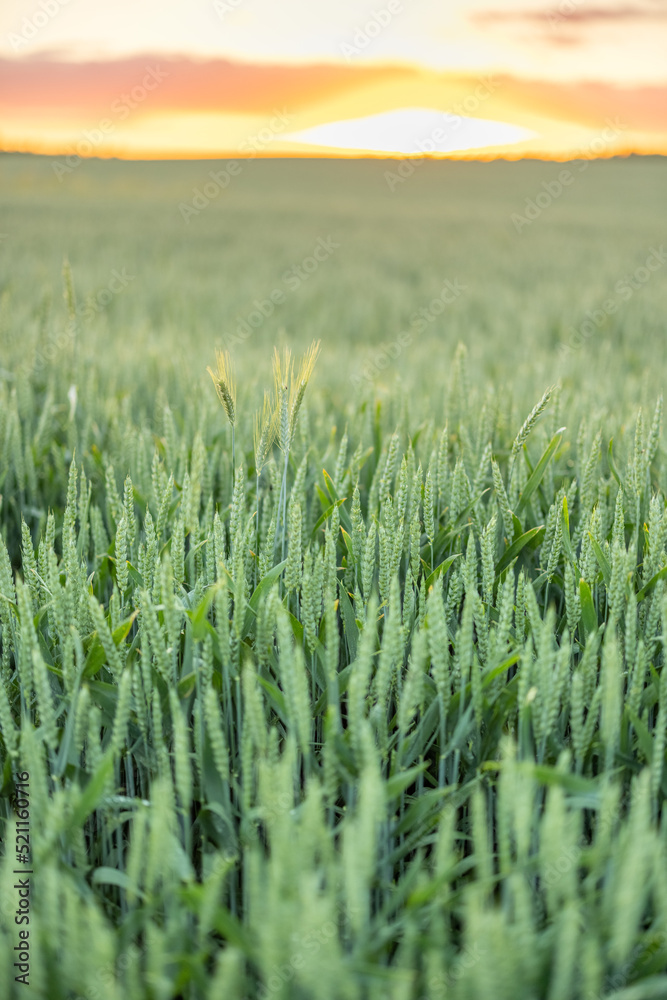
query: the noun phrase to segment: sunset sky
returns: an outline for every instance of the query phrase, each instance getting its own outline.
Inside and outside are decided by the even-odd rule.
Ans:
[[[667,154],[667,0],[446,0],[342,0],[318,4],[301,0],[116,0],[4,0],[0,9],[0,148],[62,155],[184,158],[260,155],[370,155],[539,156],[561,158],[635,152]]]

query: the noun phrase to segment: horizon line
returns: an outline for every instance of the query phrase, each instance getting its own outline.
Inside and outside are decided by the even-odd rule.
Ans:
[[[158,163],[229,161],[278,160],[291,159],[300,160],[389,161],[399,163],[405,161],[458,161],[486,163],[491,162],[519,162],[523,161],[565,163],[587,160],[592,162],[626,159],[631,157],[667,159],[667,151],[639,151],[632,149],[605,154],[587,155],[557,155],[544,153],[512,154],[507,152],[484,155],[468,154],[464,151],[438,155],[418,152],[413,155],[371,152],[362,154],[341,152],[319,153],[292,151],[270,153],[259,151],[252,155],[224,152],[215,155],[207,154],[180,155],[160,154],[139,156],[116,153],[105,156],[97,155],[82,156],[71,152],[45,152],[29,149],[0,149],[0,156],[32,156],[44,159],[57,159],[65,157],[75,157],[79,160],[87,162]]]

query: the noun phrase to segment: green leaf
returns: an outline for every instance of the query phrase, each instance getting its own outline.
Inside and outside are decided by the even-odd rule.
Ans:
[[[419,775],[427,769],[429,765],[429,761],[424,761],[420,764],[412,767],[406,770],[393,775],[387,779],[385,786],[386,800],[388,803],[399,796],[406,789],[415,782]]]
[[[564,550],[569,559],[572,566],[576,571],[577,567],[576,560],[570,537],[569,516],[567,499],[564,495],[561,513],[562,541]]]
[[[287,564],[287,560],[283,560],[266,573],[257,586],[251,597],[246,610],[246,614],[244,624],[244,634],[248,635],[252,633],[253,619],[257,614],[260,602],[280,576],[284,568]]]
[[[348,594],[342,582],[339,584],[340,604],[340,609],[342,614],[345,634],[349,651],[350,660],[356,659],[359,632],[351,602]]]
[[[95,695],[95,701],[103,710],[107,714],[108,718],[112,721],[115,715],[118,697],[118,685],[115,683],[111,684],[95,680],[91,680],[88,684],[90,692]]]
[[[590,589],[586,581],[582,578],[579,585],[582,618],[581,618],[585,633],[585,641],[598,629],[598,619]]]
[[[353,530],[350,518],[346,508],[342,505],[347,498],[339,498],[335,486],[331,477],[325,469],[322,469],[329,497],[333,503],[337,503],[340,508],[340,513],[341,523],[350,535]]]
[[[545,785],[557,785],[574,794],[582,794],[592,796],[597,796],[599,792],[599,784],[597,779],[575,774],[569,771],[565,771],[551,765],[537,764],[530,761],[521,761],[516,765],[523,774],[529,777],[533,777],[538,783]],[[506,765],[503,760],[487,760],[481,764],[480,771],[502,771]]]
[[[202,641],[206,636],[208,632],[206,625],[211,625],[207,620],[207,616],[219,585],[215,585],[209,587],[205,592],[203,597],[196,609],[193,611],[185,611],[191,622],[193,639],[196,641]]]
[[[177,680],[177,691],[179,698],[188,698],[196,686],[196,672],[191,672]]]
[[[133,623],[138,614],[138,610],[135,610],[130,617],[126,619],[122,622],[113,630],[112,635],[115,645],[119,646],[127,636],[129,633]]]
[[[72,701],[68,708],[67,715],[67,720],[64,733],[62,737],[58,752],[58,756],[53,771],[54,777],[61,777],[68,762],[70,748],[72,744],[72,738],[74,730],[76,715],[76,707],[80,693],[78,686],[72,697]]]
[[[220,846],[224,845],[228,856],[224,864],[227,869],[232,868],[234,864],[234,858],[228,855],[235,853],[238,847],[236,833],[232,817],[227,810],[218,801],[209,801],[201,810],[200,817],[205,821],[210,819],[209,814],[216,816],[220,821],[219,825],[213,822],[213,827],[216,832],[216,838]],[[209,754],[209,764],[215,774],[211,775],[207,773],[207,780],[214,789],[221,783]]]
[[[74,810],[69,818],[68,825],[70,829],[82,826],[90,814],[100,805],[108,779],[113,772],[114,758],[110,748],[105,753],[95,772],[88,782]]]
[[[330,505],[330,499],[322,488],[316,482],[315,489],[320,501],[320,504],[323,511],[326,511]]]
[[[536,538],[540,532],[544,533],[544,526],[537,526],[525,532],[518,538],[505,551],[499,560],[496,566],[496,577],[504,570],[525,546]]]
[[[2,770],[2,785],[0,788],[0,797],[4,798],[15,795],[16,789],[14,782],[12,768],[12,760],[11,756],[7,755]]]
[[[335,503],[336,499],[339,499],[332,478],[326,470],[327,469],[322,469],[325,484],[329,498],[332,503]]]
[[[631,723],[633,728],[637,735],[637,740],[641,750],[649,763],[653,760],[653,739],[646,725],[630,707],[626,704],[625,711],[627,716]]]
[[[134,584],[136,589],[141,589],[145,586],[143,577],[136,569],[132,564],[128,562],[128,574],[130,579]]]
[[[444,575],[448,570],[454,561],[462,555],[461,553],[455,553],[446,559],[436,567],[426,580],[425,587],[427,593],[440,575]]]
[[[512,666],[518,662],[521,656],[520,651],[517,651],[504,661],[490,670],[485,670],[482,674],[482,689],[487,686],[497,677],[501,675],[508,670]]]
[[[639,746],[649,764],[652,761],[654,741],[646,725],[629,706],[625,706],[625,711],[637,735]]]
[[[280,690],[277,686],[262,676],[258,677],[259,682],[267,692],[277,713],[285,725],[287,725],[289,715],[284,694]]]
[[[433,789],[424,792],[412,802],[392,832],[395,837],[410,830],[413,834],[415,829],[430,819],[430,826],[437,822],[437,815],[436,811],[440,806],[442,799],[456,790],[456,786],[452,785],[443,788]]]
[[[82,673],[82,678],[87,679],[94,676],[106,662],[106,654],[99,639],[95,633],[95,639],[88,652]]]
[[[608,462],[610,470],[620,487],[624,486],[613,456],[613,437],[609,440],[608,453]]]
[[[229,910],[226,906],[220,906],[216,912],[213,921],[213,925],[223,938],[240,949],[248,958],[255,959],[255,948],[250,935],[241,922]]]
[[[347,552],[347,566],[350,567],[355,564],[352,540],[349,534],[341,524],[340,530]]]
[[[593,536],[591,532],[588,532],[594,551],[602,572],[605,584],[607,588],[610,586],[612,570],[608,560],[600,545]]]
[[[557,785],[570,792],[580,794],[597,794],[599,790],[599,782],[595,779],[575,774],[548,765],[525,763],[525,770],[532,774],[540,784],[551,785]],[[524,765],[519,765],[523,770]]]
[[[297,646],[303,646],[303,638],[304,628],[302,624],[292,613],[288,611],[290,621]]]
[[[419,908],[441,893],[443,887],[452,881],[455,877],[463,875],[477,864],[477,860],[473,854],[462,860],[452,868],[447,868],[436,877],[423,882],[417,889],[413,891],[407,901],[407,908]]]
[[[10,607],[16,612],[18,612],[17,604],[9,598],[0,592],[0,600],[4,601]]]
[[[565,427],[562,427],[555,433],[525,485],[524,489],[521,494],[516,510],[516,514],[519,515],[526,505],[540,484],[548,466],[561,441]]]
[[[638,603],[644,600],[647,595],[655,586],[659,580],[667,577],[667,566],[665,566],[652,577],[637,594],[636,597]]]
[[[126,890],[131,890],[140,898],[144,899],[145,895],[132,881],[126,873],[117,869],[106,866],[101,866],[94,870],[91,879],[92,883],[96,885],[103,884],[113,885]]]
[[[191,548],[190,548],[186,557],[186,563],[194,563],[194,558],[198,550],[207,544],[208,544],[209,539],[204,539],[201,541]]]
[[[325,511],[318,520],[315,525],[311,534],[311,538],[314,539],[320,527],[326,522],[333,512],[335,507],[341,507],[345,498],[336,501],[330,506]]]

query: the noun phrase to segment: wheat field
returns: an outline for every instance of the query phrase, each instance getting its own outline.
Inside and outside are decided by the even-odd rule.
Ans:
[[[391,190],[388,162],[256,161],[186,220],[180,206],[204,192],[211,163],[85,163],[61,179],[48,158],[0,156],[0,653],[0,817],[0,994],[66,1000],[245,998],[256,1000],[646,1000],[667,997],[667,671],[663,668],[667,613],[667,488],[662,405],[667,259],[663,245],[666,167],[658,157],[578,164],[560,195],[538,198],[565,167],[556,163],[423,163]]]

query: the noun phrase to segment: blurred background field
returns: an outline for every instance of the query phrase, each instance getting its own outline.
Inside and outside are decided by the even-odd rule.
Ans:
[[[193,394],[202,389],[213,352],[273,289],[283,290],[284,300],[246,342],[232,347],[242,391],[258,377],[269,377],[272,346],[288,343],[298,348],[318,337],[323,343],[317,385],[344,407],[361,375],[363,389],[382,396],[396,384],[411,392],[413,406],[441,415],[439,392],[458,341],[466,343],[473,381],[503,383],[521,408],[559,378],[573,397],[585,386],[587,408],[638,402],[640,396],[655,397],[662,377],[654,362],[662,349],[667,298],[667,268],[660,267],[625,300],[614,290],[664,239],[667,167],[661,157],[572,163],[415,161],[411,175],[397,181],[398,161],[242,160],[240,173],[202,210],[185,221],[182,209],[227,161],[161,162],[83,161],[66,172],[66,160],[7,154],[0,157],[0,295],[0,348],[5,370],[18,358],[27,362],[65,327],[60,271],[64,255],[70,259],[80,309],[90,306],[77,343],[81,358],[99,364],[102,377],[123,386],[141,357],[142,370],[155,361],[157,382],[169,371],[187,374]],[[411,317],[437,295],[448,278],[466,289],[413,336],[411,347],[382,370],[381,350],[411,328]],[[565,354],[560,345],[610,296],[619,306],[578,349]],[[297,288],[284,275],[311,254],[319,238],[340,244]],[[553,201],[543,192],[564,168],[571,171],[574,181]],[[525,216],[527,199],[549,205],[518,232],[512,214]],[[114,270],[132,278],[105,303]]]

